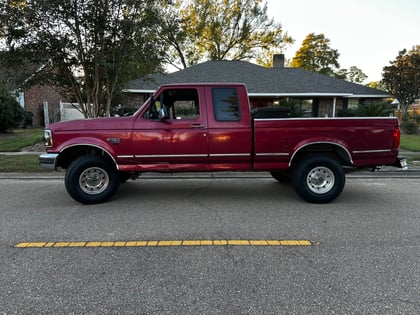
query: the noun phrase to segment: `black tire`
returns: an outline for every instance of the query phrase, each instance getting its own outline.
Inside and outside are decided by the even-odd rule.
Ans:
[[[65,186],[70,196],[75,200],[81,203],[88,204],[92,204],[104,202],[110,199],[114,195],[118,188],[120,183],[120,178],[118,172],[113,164],[106,161],[105,159],[95,155],[85,155],[74,160],[67,169],[65,177]]]
[[[321,155],[315,155],[302,160],[296,165],[293,173],[292,182],[295,192],[303,199],[312,203],[327,203],[332,201],[338,197],[344,188],[345,182],[345,174],[344,170],[338,161],[329,157]]]
[[[278,181],[278,182],[283,183],[290,183],[292,181],[289,173],[280,171],[271,171],[270,173],[272,177]]]

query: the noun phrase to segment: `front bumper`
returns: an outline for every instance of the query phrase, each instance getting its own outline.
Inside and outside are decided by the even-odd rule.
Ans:
[[[56,162],[58,155],[59,154],[51,153],[44,153],[39,156],[39,162],[41,166],[42,167],[46,169],[53,170],[57,169],[56,168]]]

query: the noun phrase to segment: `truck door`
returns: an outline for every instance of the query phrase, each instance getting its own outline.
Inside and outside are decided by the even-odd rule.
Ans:
[[[207,104],[213,104],[207,107],[209,131],[208,129],[209,154],[209,166],[211,170],[246,170],[251,169],[252,132],[249,107],[249,103],[245,87],[234,85],[224,85],[222,86],[209,87],[206,94],[207,100]]]
[[[164,90],[151,101],[149,108],[143,112],[141,116],[136,119],[133,130],[133,141],[135,158],[137,163],[142,165],[142,167],[145,171],[162,170],[174,171],[187,170],[207,170],[208,166],[208,150],[207,121],[204,100],[199,97],[203,95],[200,87],[194,88],[189,87],[181,88],[169,87]],[[159,112],[162,108],[165,109],[167,117],[162,120],[159,116]]]

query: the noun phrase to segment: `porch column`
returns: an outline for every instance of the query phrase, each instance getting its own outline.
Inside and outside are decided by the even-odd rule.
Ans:
[[[333,110],[332,117],[335,117],[336,111],[336,97],[334,97],[333,102]]]

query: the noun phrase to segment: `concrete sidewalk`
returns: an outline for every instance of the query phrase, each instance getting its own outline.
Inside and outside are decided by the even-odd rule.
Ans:
[[[39,155],[45,152],[29,151],[19,151],[17,152],[0,152],[0,155],[5,155],[10,156],[17,155],[15,156],[24,155]]]

